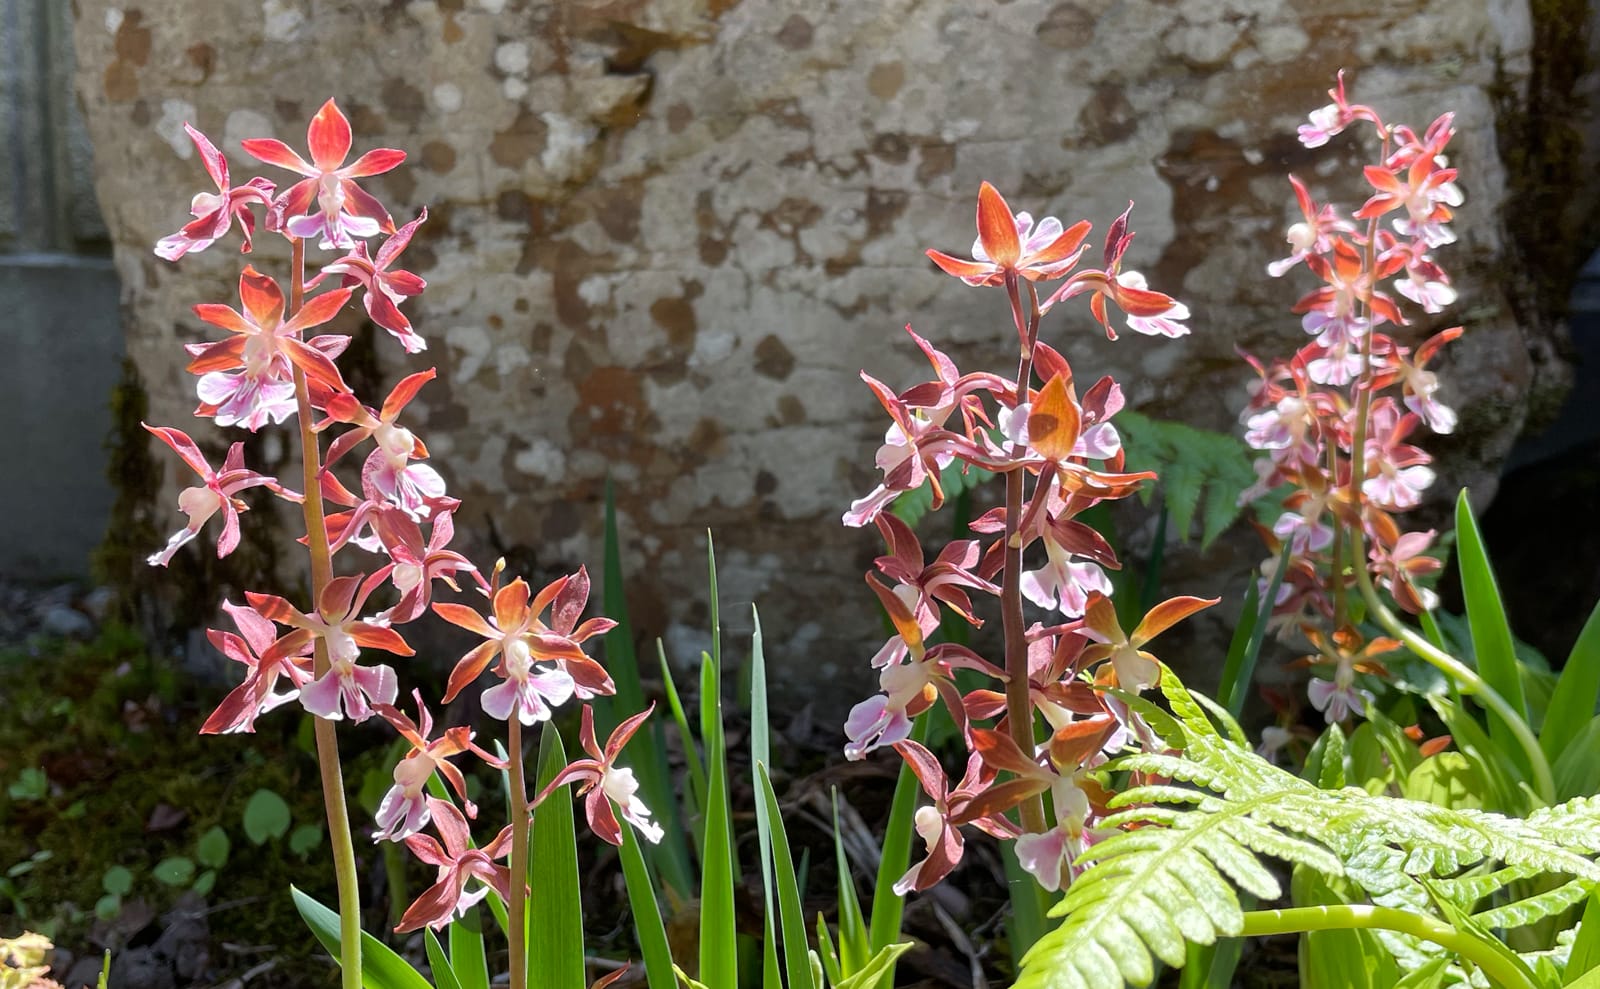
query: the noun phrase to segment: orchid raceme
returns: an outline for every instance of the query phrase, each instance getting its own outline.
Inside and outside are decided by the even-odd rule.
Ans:
[[[1286,566],[1270,624],[1286,633],[1306,628],[1313,644],[1339,639],[1341,655],[1363,654],[1349,604],[1364,578],[1386,593],[1406,613],[1430,610],[1438,599],[1423,581],[1443,568],[1428,552],[1434,532],[1404,532],[1395,516],[1419,507],[1436,476],[1428,453],[1413,438],[1423,425],[1439,434],[1453,430],[1457,415],[1439,400],[1439,378],[1426,367],[1462,328],[1445,328],[1415,346],[1400,338],[1415,317],[1437,314],[1456,296],[1433,251],[1456,240],[1447,225],[1463,198],[1443,153],[1454,133],[1453,114],[1440,115],[1420,137],[1410,127],[1386,124],[1375,109],[1349,100],[1341,73],[1330,103],[1299,129],[1302,143],[1313,149],[1355,122],[1370,124],[1382,148],[1362,172],[1371,194],[1350,214],[1315,199],[1304,182],[1291,177],[1301,219],[1288,230],[1291,255],[1267,266],[1269,275],[1280,277],[1299,261],[1321,282],[1294,303],[1305,331],[1315,337],[1288,360],[1250,361],[1260,380],[1243,418],[1246,443],[1264,454],[1256,468],[1260,481],[1245,498],[1286,487],[1283,513],[1270,523],[1269,547],[1275,555],[1287,546]],[[1333,660],[1334,678],[1310,682],[1310,700],[1331,722],[1364,712],[1372,693],[1354,682],[1360,663]]]
[[[1077,517],[1096,505],[1131,496],[1156,474],[1127,470],[1114,418],[1125,402],[1119,386],[1107,376],[1079,395],[1070,361],[1041,337],[1042,317],[1066,311],[1067,301],[1087,294],[1090,318],[1114,340],[1109,306],[1122,309],[1130,329],[1149,336],[1181,337],[1189,310],[1123,265],[1133,237],[1126,211],[1110,225],[1100,269],[1077,269],[1091,225],[1014,213],[998,190],[983,182],[977,198],[978,237],[969,261],[931,250],[926,253],[941,270],[971,285],[1005,291],[1021,352],[1017,373],[961,372],[952,359],[907,327],[935,375],[899,391],[863,371],[862,377],[891,421],[875,460],[883,481],[843,515],[850,527],[875,523],[889,548],[867,580],[895,631],[871,659],[881,690],[855,706],[845,724],[847,758],[858,759],[891,745],[914,771],[934,804],[916,811],[915,827],[928,854],[902,878],[896,890],[926,889],[957,866],[967,823],[1017,842],[1024,863],[1045,886],[1056,887],[1104,809],[1104,800],[1089,801],[1077,780],[1083,764],[1058,769],[1031,738],[1040,715],[1065,739],[1087,729],[1113,748],[1152,736],[1127,706],[1106,704],[1097,693],[1097,682],[1139,691],[1154,682],[1142,644],[1156,633],[1210,602],[1180,598],[1158,607],[1131,637],[1099,618],[1112,587],[1104,571],[1121,566],[1107,541]],[[928,487],[933,511],[945,503],[940,472],[958,465],[1004,476],[1006,501],[970,524],[978,539],[953,539],[929,562],[913,529],[888,511],[898,496]],[[954,789],[929,750],[910,740],[913,719],[938,701],[948,710],[970,752],[966,772]],[[999,598],[1005,644],[1005,661],[992,662],[965,645],[935,640],[946,620],[983,625],[981,601]],[[957,669],[976,670],[992,684],[961,694],[953,676]],[[1003,738],[1016,756],[993,765],[984,754],[998,751],[994,738]],[[1026,624],[1024,601],[1044,610],[1046,621]],[[1058,820],[1045,819],[1041,795],[1053,792]],[[1042,302],[1037,285],[1059,280],[1061,284]],[[1042,564],[1024,565],[1025,551],[1042,556]],[[1016,808],[1021,826],[1001,815]]]
[[[239,230],[245,251],[263,253],[259,228],[288,242],[289,265],[279,278],[247,265],[239,277],[239,306],[199,303],[193,313],[228,336],[186,346],[189,371],[200,376],[198,417],[253,431],[297,418],[306,498],[245,465],[244,443],[231,445],[221,470],[213,470],[196,441],[174,427],[145,427],[198,473],[202,484],[184,489],[178,504],[188,521],[149,562],[164,566],[215,514],[224,517],[217,552],[224,557],[241,542],[242,490],[258,486],[302,506],[312,581],[309,610],[277,595],[245,591],[245,604],[223,603],[239,632],[211,630],[207,637],[223,655],[244,667],[244,676],[201,727],[204,733],[252,732],[258,718],[295,700],[312,715],[340,892],[340,964],[346,989],[362,985],[359,888],[333,722],[379,716],[409,745],[377,810],[374,839],[399,841],[438,871],[437,882],[406,910],[397,930],[445,926],[493,889],[521,917],[528,891],[500,860],[518,861],[527,840],[527,822],[517,816],[489,844],[475,848],[466,822],[477,815],[455,757],[468,753],[511,774],[513,793],[526,793],[518,728],[549,716],[552,705],[616,692],[609,674],[581,648],[616,623],[586,615],[590,586],[585,569],[551,583],[534,598],[521,578],[503,585],[499,566],[490,579],[455,547],[457,508],[413,423],[400,417],[436,371],[430,368],[402,377],[376,410],[353,391],[336,364],[351,338],[310,332],[342,315],[359,292],[365,314],[411,354],[425,349],[425,340],[399,306],[424,292],[425,280],[399,266],[402,253],[422,229],[427,210],[397,230],[388,209],[354,181],[399,166],[405,153],[381,148],[347,163],[354,137],[347,117],[328,99],[308,127],[309,162],[275,139],[245,139],[247,153],[305,176],[283,192],[262,177],[232,187],[227,160],[202,133],[185,126],[218,193],[201,193],[189,206],[195,220],[156,246],[158,256],[176,262]],[[498,656],[503,683],[483,693],[484,709],[517,725],[508,731],[509,760],[489,755],[467,725],[436,729],[422,690],[412,689],[417,720],[394,707],[402,679],[414,671],[371,662],[373,650],[408,659],[414,652],[398,628],[433,611],[487,639],[458,665],[443,696],[449,702]],[[594,757],[568,775],[591,790],[591,817],[605,838],[613,800],[643,834],[660,836],[636,794],[638,784],[614,760],[643,714],[627,722],[601,752],[586,721],[584,743]],[[459,593],[462,574],[492,600],[493,618],[438,595]],[[339,253],[306,278],[306,242]],[[425,785],[437,773],[464,807],[429,796]],[[379,556],[334,572],[334,557],[353,548]],[[955,591],[935,566],[923,580],[949,598]],[[523,932],[509,932],[512,959],[525,958]],[[324,454],[318,437],[333,426],[344,426]],[[513,964],[513,989],[527,989],[527,973]]]

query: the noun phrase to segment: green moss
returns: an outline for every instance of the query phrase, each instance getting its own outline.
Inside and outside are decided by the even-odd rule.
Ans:
[[[312,949],[286,891],[292,883],[328,901],[333,898],[332,871],[318,852],[303,860],[289,851],[285,838],[258,850],[245,837],[240,823],[245,802],[259,787],[274,790],[289,802],[295,825],[323,821],[316,765],[298,746],[298,718],[291,710],[263,720],[258,735],[215,738],[195,734],[209,704],[197,706],[170,659],[150,656],[136,634],[115,627],[90,644],[48,644],[0,652],[0,821],[0,872],[44,849],[52,854],[13,882],[34,927],[45,922],[61,946],[77,951],[90,948],[89,931],[105,871],[120,864],[135,878],[128,900],[142,899],[158,917],[183,891],[160,884],[151,873],[156,863],[169,856],[194,857],[198,837],[219,824],[230,835],[233,851],[208,898],[213,943],[270,944],[286,972],[308,971]],[[5,788],[25,767],[43,768],[51,783],[44,799],[14,799]],[[0,897],[0,931],[25,927],[10,898]],[[174,816],[162,807],[181,813],[174,823],[147,830]],[[226,969],[231,959],[214,956],[213,962]],[[262,959],[243,957],[240,969]]]

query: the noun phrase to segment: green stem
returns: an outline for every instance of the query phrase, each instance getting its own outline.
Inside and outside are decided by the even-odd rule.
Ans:
[[[360,891],[334,722],[316,716],[314,726],[317,755],[337,883],[340,923],[340,954],[341,982],[344,989],[362,989]],[[312,428],[313,413],[304,372],[296,365],[293,372],[302,456],[302,472],[304,491],[303,514],[307,532],[312,582],[311,595],[312,611],[316,611],[322,592],[333,576],[320,481],[320,444]],[[292,237],[291,285],[290,304],[286,317],[292,317],[304,302],[304,242]],[[331,662],[325,638],[318,636],[314,646],[314,675],[320,677],[329,673]]]
[[[1245,912],[1241,936],[1258,936],[1344,929],[1383,929],[1410,935],[1442,946],[1481,969],[1492,984],[1507,989],[1537,989],[1536,985],[1513,959],[1480,939],[1433,918],[1396,909],[1362,904],[1337,904],[1283,909]]]
[[[512,838],[509,867],[511,874],[508,931],[510,946],[510,989],[525,989],[527,982],[526,951],[526,896],[529,817],[524,771],[520,720],[514,711],[509,721],[508,740]]]
[[[1413,653],[1449,677],[1463,694],[1476,696],[1480,703],[1500,717],[1514,734],[1532,766],[1536,792],[1548,806],[1556,803],[1556,790],[1550,765],[1537,738],[1521,715],[1471,667],[1436,646],[1399,620],[1380,599],[1366,567],[1355,567],[1357,579],[1371,615],[1387,632],[1403,642]]]

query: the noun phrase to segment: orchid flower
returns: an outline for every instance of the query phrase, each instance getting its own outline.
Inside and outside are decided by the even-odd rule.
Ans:
[[[217,544],[217,557],[225,557],[237,547],[240,537],[239,514],[249,508],[238,496],[238,492],[251,487],[264,486],[285,500],[300,503],[302,496],[281,486],[274,478],[263,475],[244,467],[243,443],[234,443],[228,451],[221,472],[214,472],[198,447],[188,435],[172,427],[154,427],[141,423],[145,429],[172,448],[201,478],[204,485],[186,488],[178,497],[179,508],[189,519],[188,524],[173,534],[163,549],[149,556],[147,562],[152,565],[167,566],[177,549],[197,536],[206,522],[219,510],[223,513],[224,527]]]
[[[585,813],[594,834],[611,845],[621,846],[623,836],[613,805],[621,810],[622,818],[631,825],[650,843],[659,843],[665,835],[661,826],[651,819],[649,809],[638,796],[639,784],[631,769],[616,766],[616,760],[621,751],[654,709],[653,702],[647,709],[627,719],[614,729],[602,751],[597,742],[592,706],[583,704],[580,726],[580,742],[590,758],[576,760],[556,774],[538,795],[535,804],[540,803],[561,786],[577,781],[582,783],[575,793],[585,798]]]
[[[386,665],[364,666],[357,663],[362,648],[378,649],[400,656],[414,656],[414,650],[391,628],[362,620],[358,616],[371,592],[389,577],[387,568],[381,568],[366,578],[354,575],[333,578],[323,590],[314,616],[301,612],[280,596],[246,592],[247,601],[262,615],[281,624],[309,631],[326,643],[330,666],[328,671],[301,691],[301,703],[309,712],[332,721],[347,715],[358,724],[373,715],[373,704],[392,705],[398,692],[394,671]]]
[[[369,151],[350,164],[344,165],[353,141],[349,121],[330,98],[319,110],[308,127],[307,146],[313,159],[310,164],[282,142],[274,139],[249,139],[242,142],[243,150],[262,161],[308,176],[279,195],[269,211],[269,229],[284,229],[289,235],[303,239],[320,238],[320,248],[350,250],[357,239],[395,231],[393,220],[381,203],[359,187],[353,179],[385,173],[402,163],[405,152],[386,148]],[[317,209],[309,214],[314,199]]]
[[[256,177],[237,187],[231,187],[226,157],[201,133],[186,122],[183,127],[197,148],[206,171],[218,188],[217,194],[197,193],[192,200],[190,212],[196,218],[176,233],[158,240],[154,253],[165,260],[176,262],[188,253],[198,253],[226,235],[237,218],[243,237],[241,253],[250,253],[255,219],[250,206],[269,207],[275,188],[274,183],[264,178]]]
[[[432,813],[426,794],[426,784],[436,771],[460,799],[468,817],[476,817],[476,807],[467,797],[465,776],[448,758],[469,751],[492,767],[504,768],[507,763],[474,744],[472,730],[466,726],[450,727],[438,739],[432,739],[433,720],[418,691],[412,691],[420,719],[420,726],[398,709],[386,704],[376,704],[373,709],[413,746],[397,764],[393,773],[394,784],[381,799],[375,818],[378,828],[371,836],[376,840],[402,841],[427,825]]]
[[[397,307],[406,298],[419,295],[426,288],[426,282],[414,273],[400,269],[390,270],[391,266],[409,243],[418,226],[426,220],[428,212],[424,208],[420,215],[387,238],[374,257],[369,257],[365,242],[357,242],[350,254],[324,266],[318,276],[308,283],[308,288],[315,285],[328,275],[342,275],[345,288],[360,285],[365,289],[363,304],[371,320],[396,337],[409,355],[426,350],[426,342],[413,328],[411,323]]]
[[[309,631],[296,629],[279,638],[274,623],[252,608],[224,601],[222,607],[233,619],[241,634],[207,629],[207,639],[227,657],[246,666],[249,671],[244,681],[227,695],[201,727],[200,734],[218,734],[254,731],[254,722],[258,716],[297,698],[301,687],[312,679],[312,650],[314,636]],[[286,678],[292,688],[279,694],[275,690],[279,678]]]
[[[496,863],[509,854],[513,831],[508,824],[488,846],[473,848],[465,817],[450,802],[429,797],[427,804],[433,826],[443,840],[443,845],[428,835],[415,833],[404,840],[407,846],[421,861],[438,867],[437,881],[407,908],[395,929],[396,933],[405,933],[425,926],[438,929],[461,917],[492,889],[504,900],[510,899],[510,867]],[[465,887],[474,880],[479,886],[469,893]]]
[[[332,360],[349,343],[346,336],[322,336],[306,341],[299,338],[303,331],[330,321],[350,298],[350,290],[340,289],[314,296],[288,320],[284,319],[285,299],[276,282],[247,265],[238,282],[243,313],[221,304],[198,304],[193,309],[198,318],[236,334],[222,341],[187,346],[191,359],[186,370],[201,375],[197,390],[202,404],[195,414],[214,417],[219,425],[242,425],[254,431],[269,422],[282,422],[297,412],[292,371],[296,367],[333,394],[350,391]]]

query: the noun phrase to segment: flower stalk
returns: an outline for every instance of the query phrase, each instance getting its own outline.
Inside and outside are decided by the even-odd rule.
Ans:
[[[1351,929],[1380,929],[1405,934],[1440,945],[1481,969],[1492,984],[1507,989],[1536,989],[1537,985],[1503,948],[1488,943],[1432,917],[1391,908],[1359,904],[1336,904],[1245,912],[1240,936],[1251,937]]]
[[[360,889],[334,722],[312,714],[319,771],[335,870],[340,922],[340,955],[341,983],[344,989],[361,989],[361,944]],[[320,483],[320,443],[312,428],[313,419],[309,388],[304,372],[297,366],[293,370],[304,494],[302,510],[308,536],[312,602],[318,601],[332,579],[332,562]],[[291,240],[291,291],[287,315],[291,318],[302,308],[304,296],[304,239],[295,236]],[[313,672],[316,677],[327,675],[332,665],[326,641],[320,637],[315,640]]]

